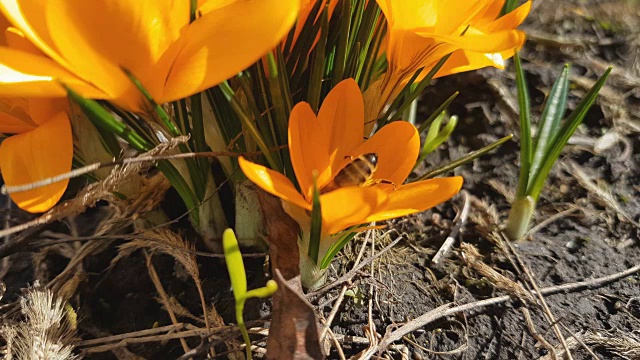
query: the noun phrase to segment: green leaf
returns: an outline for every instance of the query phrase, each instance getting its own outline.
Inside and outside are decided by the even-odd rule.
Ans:
[[[328,267],[333,259],[342,248],[350,241],[354,238],[357,232],[350,232],[347,229],[344,234],[335,242],[330,246],[322,260],[320,265],[320,269],[324,269]]]
[[[578,104],[573,112],[568,116],[558,134],[553,140],[553,144],[545,155],[542,161],[542,165],[540,169],[534,176],[527,192],[533,199],[537,201],[549,173],[569,139],[583,120],[589,109],[595,101],[600,90],[611,72],[612,67],[609,67],[605,72],[591,88],[582,100]]]
[[[349,15],[351,11],[351,1],[342,1],[340,5],[342,6],[341,12],[338,40],[335,51],[335,56],[332,69],[332,87],[334,87],[342,80],[345,73],[346,61],[348,55],[349,43],[349,37],[351,29],[351,19]]]
[[[392,104],[382,117],[378,127],[378,130],[393,119],[398,115],[403,113],[420,94],[422,94],[426,87],[437,73],[450,57],[452,53],[449,53],[439,60],[439,61],[428,73],[424,78],[417,83],[417,85],[411,82],[407,84],[403,90],[405,93],[404,97],[398,96],[392,103]]]
[[[503,8],[502,13],[501,15],[505,15],[516,9],[519,4],[519,0],[507,0]]]
[[[533,147],[533,157],[529,174],[530,179],[536,173],[542,164],[542,161],[550,146],[554,145],[554,138],[557,134],[561,126],[561,121],[564,116],[568,96],[569,84],[569,66],[566,64],[563,70],[556,80],[547,99],[542,113],[537,135],[534,140]]]
[[[128,69],[122,68],[122,69],[132,82],[146,99],[154,110],[169,132],[171,136],[177,136],[182,135],[167,113],[164,110],[153,98],[150,93],[146,90],[142,84]]]
[[[322,12],[320,19],[321,25],[318,41],[313,52],[314,55],[311,67],[311,74],[307,88],[307,101],[317,114],[320,104],[322,89],[322,83],[325,67],[325,51],[327,39],[329,23],[328,10],[328,4]]]
[[[435,150],[439,146],[448,139],[451,134],[455,128],[458,120],[457,116],[451,116],[445,126],[441,129],[441,124],[445,114],[443,113],[431,125],[427,134],[424,145],[421,151],[417,164],[421,162],[427,155]]]
[[[183,200],[187,208],[190,212],[189,214],[191,220],[195,226],[199,225],[199,212],[200,202],[189,185],[172,163],[167,160],[161,160],[155,165],[165,176]]]
[[[138,134],[121,122],[117,120],[114,116],[96,101],[91,99],[87,99],[82,97],[70,88],[65,85],[63,85],[67,91],[68,96],[73,102],[77,103],[82,110],[87,116],[96,126],[108,131],[122,138],[138,151],[143,152],[150,150],[153,146],[146,141]]]
[[[232,108],[240,120],[243,126],[251,135],[266,159],[272,169],[277,170],[281,170],[281,165],[273,156],[269,148],[265,142],[261,134],[256,127],[252,118],[245,110],[236,97],[234,92],[227,82],[224,82],[218,85],[222,92],[230,103]]]
[[[520,140],[521,144],[520,157],[520,169],[518,185],[516,196],[521,197],[525,195],[529,181],[529,172],[531,168],[532,152],[531,121],[530,100],[525,76],[518,53],[514,56],[515,61],[516,75],[516,81],[518,93],[518,100],[520,111]]]
[[[308,252],[309,257],[313,262],[314,264],[318,265],[319,250],[321,238],[322,226],[322,212],[320,200],[320,193],[317,187],[316,178],[314,174],[314,184],[312,202],[311,219],[310,236]]]
[[[429,179],[437,176],[452,170],[458,167],[470,162],[479,157],[487,153],[503,144],[513,138],[512,134],[502,138],[495,142],[478,150],[472,152],[463,157],[429,172],[411,182],[422,180]]]
[[[443,113],[457,96],[460,92],[456,91],[444,102],[422,123],[418,129],[418,132],[421,133],[427,129],[431,124],[436,119]]]
[[[383,55],[378,58],[379,51],[384,39],[384,35],[386,30],[386,21],[377,21],[371,38],[369,42],[370,46],[365,50],[363,59],[354,77],[358,83],[363,92],[377,79],[378,71],[381,67],[386,68],[386,57]],[[378,13],[379,15],[379,7],[376,7]]]

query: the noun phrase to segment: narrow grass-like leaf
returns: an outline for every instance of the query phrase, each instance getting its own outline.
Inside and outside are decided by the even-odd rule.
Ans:
[[[251,117],[245,111],[243,107],[235,96],[233,89],[232,90],[226,81],[218,85],[229,102],[232,108],[240,120],[243,126],[251,135],[261,151],[272,169],[281,170],[281,165],[272,155],[262,136],[255,125]]]
[[[521,145],[520,156],[520,170],[518,182],[518,188],[516,193],[516,197],[520,197],[525,196],[529,182],[529,172],[531,168],[532,152],[531,123],[531,116],[529,94],[524,72],[519,55],[516,53],[514,57],[516,72],[516,81],[518,93],[518,100],[520,111],[520,141]]]
[[[112,132],[96,127],[95,128],[99,135],[101,143],[107,152],[116,159],[122,157],[122,149],[120,145],[116,136]],[[93,123],[88,126],[94,126]]]
[[[345,71],[346,61],[348,53],[349,43],[349,37],[351,29],[351,20],[349,15],[351,12],[351,1],[342,1],[341,6],[342,6],[338,38],[335,51],[335,58],[333,62],[332,76],[332,87],[335,87],[343,78]]]
[[[96,101],[91,99],[87,99],[82,97],[74,91],[65,85],[66,90],[69,98],[80,107],[87,116],[96,126],[108,131],[122,138],[137,150],[143,152],[151,149],[152,145],[145,140],[139,135],[123,123],[114,118],[114,116]]]
[[[242,132],[242,126],[238,116],[232,108],[227,98],[220,88],[216,86],[205,91],[206,98],[214,114],[215,119],[220,129],[220,131],[225,143],[229,147],[231,141]],[[239,152],[246,151],[245,142],[240,139],[234,142],[232,149]]]
[[[432,178],[452,170],[458,167],[468,163],[498,147],[513,138],[512,134],[504,137],[491,144],[480,149],[472,152],[463,157],[431,171],[425,174],[414,180],[415,181],[423,180]]]
[[[198,0],[190,0],[190,23],[196,20],[197,11],[198,5]]]
[[[458,95],[460,92],[456,91],[435,110],[429,117],[419,126],[418,131],[420,133],[424,132],[430,126],[432,122],[440,116],[448,107]]]
[[[386,64],[386,57],[383,55],[378,57],[378,54],[383,41],[386,30],[386,21],[377,21],[371,40],[371,46],[367,49],[365,57],[354,77],[360,86],[360,87],[364,92],[370,85],[370,84],[376,80],[376,76],[379,63],[378,58],[381,63]]]
[[[322,212],[320,200],[320,194],[316,181],[316,177],[314,174],[314,184],[312,202],[310,236],[309,242],[308,255],[315,265],[318,263],[319,250],[321,238],[322,226]]]
[[[344,234],[335,242],[330,246],[327,252],[323,258],[320,265],[320,269],[324,269],[328,267],[333,259],[342,248],[350,241],[356,236],[357,232],[349,232],[347,229]]]
[[[379,123],[379,128],[394,119],[397,115],[402,114],[423,91],[437,73],[450,57],[452,53],[449,53],[439,60],[439,62],[428,72],[426,76],[416,84],[406,84],[411,89],[405,93],[399,104],[390,106],[388,110],[382,118],[382,123]],[[401,98],[399,95],[397,99]]]
[[[505,15],[516,9],[519,4],[519,0],[507,0],[504,5],[502,12],[502,15]]]
[[[167,160],[161,160],[155,165],[165,176],[176,190],[184,202],[186,207],[190,211],[189,215],[191,220],[195,226],[199,225],[199,212],[200,202],[191,188],[177,169]]]
[[[595,101],[600,90],[611,72],[612,67],[609,67],[605,72],[591,88],[578,104],[573,112],[568,116],[558,134],[553,140],[553,144],[545,155],[542,161],[542,165],[539,171],[535,174],[526,193],[531,196],[537,201],[549,173],[569,139],[583,120],[588,111]]]
[[[329,26],[328,9],[328,4],[323,10],[320,18],[321,26],[318,42],[313,51],[314,55],[311,67],[311,74],[307,88],[307,101],[316,114],[318,112],[322,90],[322,82],[325,69],[325,51]]]
[[[529,173],[530,178],[536,173],[542,164],[542,161],[549,148],[554,142],[554,138],[561,126],[562,117],[564,117],[568,95],[569,85],[569,66],[566,64],[563,70],[556,80],[547,99],[533,144],[533,156]]]
[[[169,116],[160,105],[156,103],[156,102],[148,91],[144,87],[140,81],[127,69],[124,68],[122,69],[132,82],[138,89],[140,92],[147,100],[154,110],[169,132],[171,136],[177,136],[182,135],[179,130],[173,122]]]

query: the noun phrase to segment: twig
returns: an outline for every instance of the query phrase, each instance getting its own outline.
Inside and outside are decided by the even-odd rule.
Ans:
[[[583,340],[576,334],[571,331],[568,327],[563,324],[560,325],[568,332],[571,333],[571,337],[577,341],[591,356],[592,358],[596,360],[600,360],[600,359],[587,344],[585,344]]]
[[[383,254],[389,250],[403,239],[403,235],[399,235],[397,239],[392,242],[384,248],[374,257],[370,257],[364,260],[363,262],[335,281],[320,288],[307,294],[307,297],[311,297],[321,293],[323,293],[343,283],[348,281],[352,278],[363,268],[368,265]]]
[[[566,216],[571,213],[577,210],[584,211],[579,207],[575,206],[570,208],[553,215],[549,217],[531,229],[525,234],[524,238],[531,236],[555,221]]]
[[[519,255],[511,242],[503,238],[503,242],[506,242],[510,250],[514,255],[520,267],[526,276],[528,281],[535,291],[543,310],[557,337],[565,350],[565,355],[569,360],[573,360],[570,350],[562,333],[556,319],[541,293],[536,281],[531,272]]]
[[[527,327],[531,336],[543,346],[549,352],[551,359],[556,360],[557,356],[555,349],[537,330],[533,322],[529,309],[525,307],[521,307],[521,311],[525,320]]]
[[[443,259],[447,255],[454,243],[457,236],[468,217],[470,205],[469,197],[468,192],[462,190],[463,200],[463,205],[462,210],[458,213],[454,219],[454,225],[449,235],[443,244],[433,258],[431,262],[432,266],[438,267]]]
[[[452,303],[443,305],[426,313],[415,319],[408,322],[394,331],[387,333],[380,342],[377,349],[381,351],[388,347],[391,343],[400,339],[405,335],[418,329],[434,321],[450,315],[468,311],[479,308],[498,304],[515,299],[510,295],[506,295],[473,302],[462,305],[456,306]],[[634,274],[640,271],[640,264],[623,271],[594,279],[586,280],[581,282],[569,283],[561,285],[548,287],[540,289],[540,294],[545,295],[552,295],[564,292],[571,292],[598,288]],[[535,295],[538,292],[532,291]]]
[[[11,186],[3,185],[0,188],[0,194],[4,195],[32,190],[53,184],[65,180],[81,176],[95,171],[102,168],[126,165],[144,162],[156,162],[162,160],[186,159],[191,158],[231,156],[249,156],[262,154],[261,151],[241,153],[233,152],[219,151],[217,152],[197,152],[163,155],[143,155],[132,158],[127,158],[115,161],[102,163],[96,163],[81,167],[62,174],[27,184]],[[287,144],[269,149],[275,151],[289,147]]]
[[[328,331],[341,305],[348,286],[344,285],[331,311],[327,317],[320,337],[321,342],[324,342]],[[358,265],[363,255],[368,243],[371,238],[374,231],[372,230],[368,230],[365,239],[356,259],[354,263],[354,268]]]
[[[167,312],[171,320],[174,325],[179,323],[175,314],[172,310],[170,304],[169,300],[168,295],[162,286],[161,282],[158,275],[152,262],[152,256],[145,249],[144,254],[146,258],[146,264],[148,269],[149,275],[159,294],[161,299],[165,306]],[[184,338],[180,338],[181,344],[185,353],[191,351],[187,344]]]

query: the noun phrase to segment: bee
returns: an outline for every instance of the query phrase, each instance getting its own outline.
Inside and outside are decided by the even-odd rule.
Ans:
[[[372,179],[378,165],[378,153],[367,153],[358,156],[345,165],[335,176],[332,181],[325,186],[320,191],[321,194],[343,187],[354,186],[364,186],[376,183],[385,183],[394,184],[391,182],[386,180]]]

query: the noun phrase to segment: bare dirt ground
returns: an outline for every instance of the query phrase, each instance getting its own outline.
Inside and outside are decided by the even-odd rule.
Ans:
[[[571,108],[609,64],[615,67],[600,96],[555,167],[540,200],[533,230],[525,240],[509,244],[499,235],[518,179],[517,105],[514,76],[511,66],[505,71],[489,69],[441,79],[424,94],[420,114],[428,114],[458,89],[461,93],[448,110],[461,118],[452,138],[415,170],[419,175],[512,133],[517,137],[491,153],[454,171],[465,178],[464,192],[451,201],[425,213],[392,222],[379,234],[365,233],[345,249],[331,269],[329,280],[342,279],[331,288],[308,294],[308,298],[330,331],[326,331],[329,359],[373,354],[374,358],[415,359],[554,359],[554,355],[575,359],[640,359],[640,231],[640,91],[640,4],[636,1],[536,1],[524,28],[530,36],[522,55],[536,112],[564,63],[572,63]],[[176,359],[184,355],[184,347],[205,349],[210,345],[197,335],[204,325],[198,292],[187,267],[162,251],[133,251],[114,263],[119,246],[131,240],[119,235],[130,231],[130,224],[114,227],[100,238],[94,237],[108,207],[101,203],[97,209],[34,234],[29,247],[20,249],[3,263],[6,267],[3,318],[15,315],[20,290],[37,279],[42,283],[53,283],[78,312],[79,347],[88,359]],[[220,330],[211,342],[221,358],[239,358],[224,352],[241,343],[238,332],[223,325],[234,323],[234,304],[223,260],[200,253],[196,265],[201,278],[204,298],[213,305],[209,322]],[[271,301],[249,301],[244,317],[255,330],[256,357],[264,352],[264,330],[269,326]],[[268,271],[264,257],[246,258],[249,288],[264,285]],[[432,263],[435,255],[453,233],[453,246],[437,264]],[[189,240],[194,240],[179,221],[171,226]],[[13,210],[11,220],[16,224],[28,218]],[[94,236],[91,240],[76,241],[81,236]],[[176,200],[164,199],[165,209]],[[55,234],[65,234],[53,244]],[[204,358],[205,350],[192,358]]]

